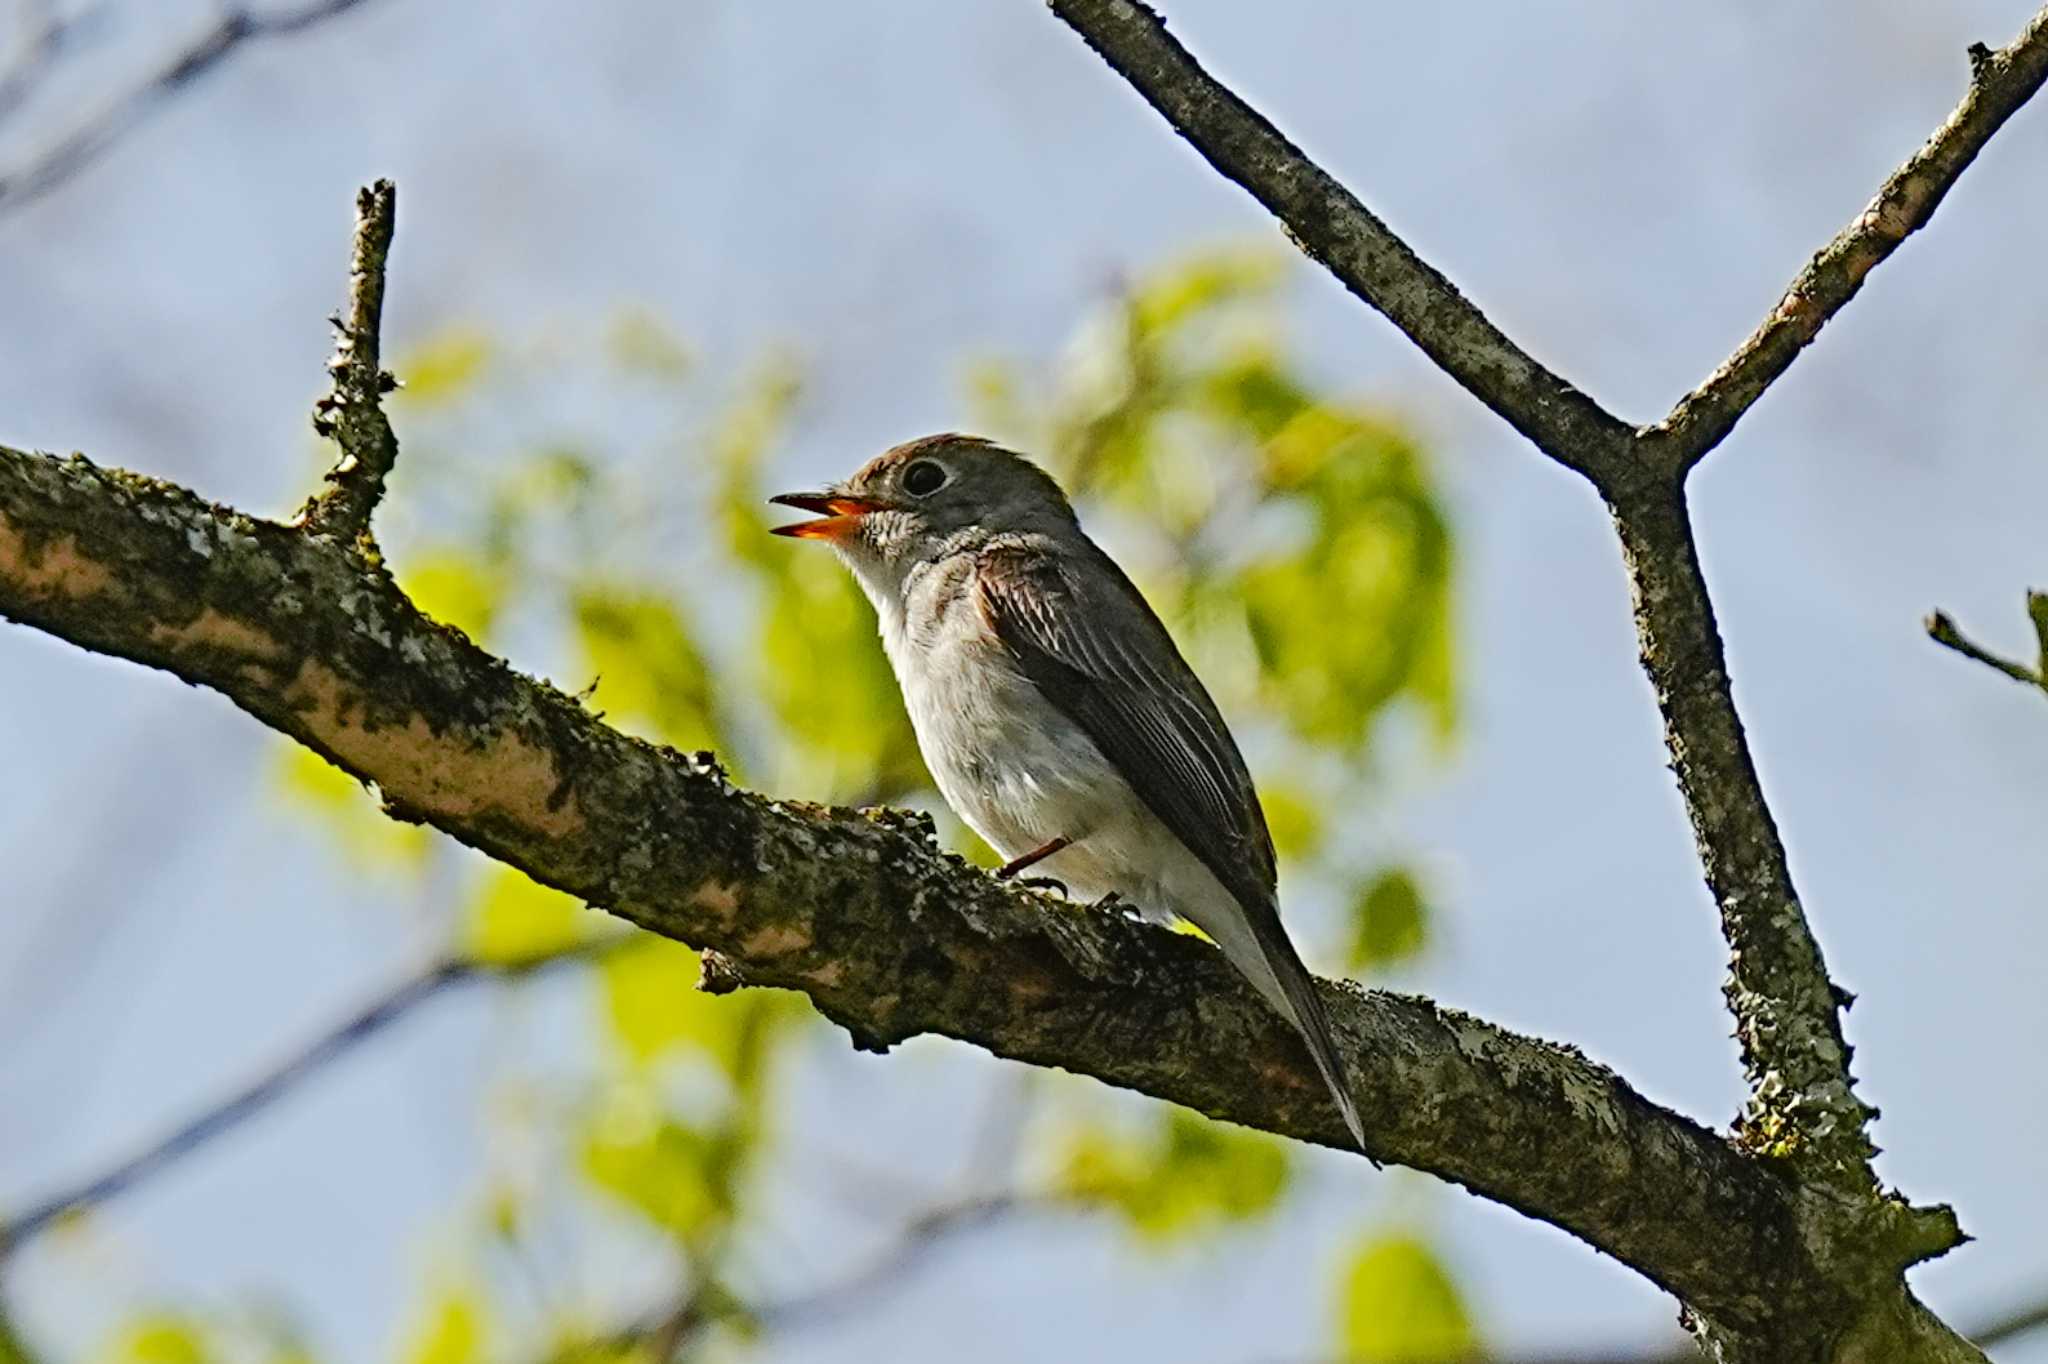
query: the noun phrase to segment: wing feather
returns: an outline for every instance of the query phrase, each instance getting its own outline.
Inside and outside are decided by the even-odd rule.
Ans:
[[[1039,690],[1086,732],[1165,826],[1206,865],[1256,919],[1272,915],[1277,925],[1273,844],[1243,758],[1209,695],[1141,595],[1107,556],[1094,555],[1086,566],[1070,564],[1062,554],[1000,545],[982,552],[975,577],[978,605],[987,624]]]

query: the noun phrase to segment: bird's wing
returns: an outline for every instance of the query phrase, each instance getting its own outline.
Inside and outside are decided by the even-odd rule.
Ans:
[[[1137,590],[1106,555],[1078,567],[1061,555],[1000,546],[982,551],[975,576],[977,604],[987,625],[1042,693],[1084,730],[1167,828],[1212,871],[1255,920],[1268,919],[1277,928],[1275,859],[1273,845],[1245,763],[1208,694]]]
[[[1150,608],[1122,572],[1097,550],[1079,568],[1061,555],[1000,546],[982,551],[975,575],[976,602],[987,625],[1043,694],[1080,726],[1167,828],[1204,863],[1241,906],[1252,936],[1248,942],[1217,934],[1220,948],[1299,1030],[1355,1142],[1365,1145],[1361,1119],[1323,1003],[1278,917],[1274,848],[1247,769],[1217,709]]]

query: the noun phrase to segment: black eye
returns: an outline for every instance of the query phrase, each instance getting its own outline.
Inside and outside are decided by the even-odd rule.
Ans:
[[[902,485],[907,493],[920,497],[928,496],[943,487],[948,480],[948,473],[940,464],[929,460],[920,460],[909,465],[903,474]]]

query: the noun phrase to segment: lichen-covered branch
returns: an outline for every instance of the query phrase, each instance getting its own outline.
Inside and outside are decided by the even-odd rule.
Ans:
[[[416,610],[376,564],[335,541],[210,505],[184,489],[84,462],[0,449],[0,616],[218,690],[247,712],[377,786],[394,817],[423,821],[541,880],[656,931],[718,952],[746,983],[799,989],[865,1047],[938,1032],[1024,1062],[1073,1070],[1253,1127],[1344,1148],[1347,1136],[1293,1035],[1202,942],[1006,886],[932,846],[928,825],[912,817],[777,802],[731,787],[715,764],[628,738]],[[1731,1332],[1774,1330],[1791,1303],[1815,1320],[1842,1292],[1813,1249],[1851,1244],[1888,1273],[1949,1243],[1900,1205],[1846,1205],[1785,1180],[1706,1129],[1656,1106],[1574,1051],[1514,1035],[1418,999],[1325,985],[1339,1041],[1349,1053],[1373,1154],[1447,1178],[1573,1232],[1633,1266]]]
[[[370,535],[370,519],[399,453],[397,440],[382,406],[382,395],[396,385],[381,363],[381,326],[387,266],[395,228],[396,190],[388,178],[360,190],[351,252],[348,308],[334,318],[337,344],[328,365],[332,388],[315,403],[313,422],[318,433],[335,441],[340,452],[320,491],[307,501],[299,521],[313,532],[351,541]]]
[[[1762,791],[1732,696],[1722,646],[1681,491],[1675,479],[1613,502],[1614,520],[1633,588],[1641,655],[1665,721],[1666,741],[1731,953],[1726,993],[1751,1091],[1740,1134],[1753,1151],[1790,1157],[1853,1183],[1868,1185],[1872,1148],[1864,1128],[1874,1113],[1853,1091],[1835,991],[1793,886],[1783,844]]]
[[[1296,243],[1362,300],[1382,313],[1456,380],[1555,459],[1583,472],[1615,468],[1628,451],[1629,427],[1518,346],[1335,179],[1301,152],[1267,120],[1201,67],[1167,30],[1161,18],[1140,0],[1050,0],[1051,9],[1139,92],[1216,170],[1251,193],[1286,226]]]
[[[1860,288],[1867,275],[1913,233],[1926,224],[1946,194],[1992,137],[2048,81],[2048,7],[2042,8],[2010,46],[1994,53],[1980,44],[1969,50],[1971,78],[1965,98],[1923,147],[1890,176],[1864,210],[1811,260],[1757,330],[1698,388],[1681,400],[1665,419],[1642,432],[1651,457],[1689,468],[1725,438],[1741,417]]]

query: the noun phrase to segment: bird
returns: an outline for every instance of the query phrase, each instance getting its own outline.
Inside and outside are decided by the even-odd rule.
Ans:
[[[1218,708],[1154,611],[1120,567],[1087,536],[1058,481],[1026,457],[979,437],[946,432],[896,445],[824,491],[780,494],[769,501],[815,515],[772,533],[829,544],[870,601],[926,765],[951,809],[1006,861],[997,875],[1009,880],[1030,869],[1081,900],[1125,905],[1150,918],[1193,922],[1302,1038],[1354,1141],[1365,1148],[1362,1123],[1323,1004],[1279,917],[1275,849],[1247,766]]]

